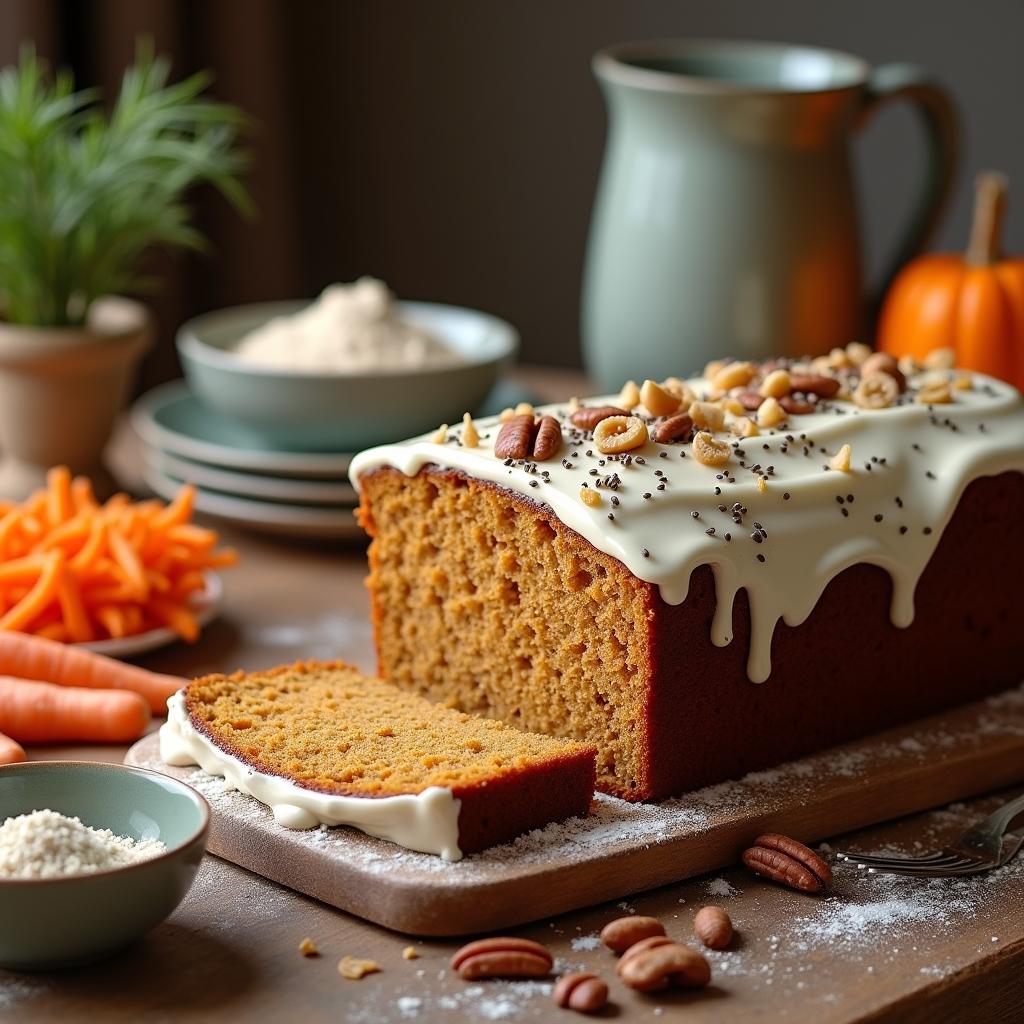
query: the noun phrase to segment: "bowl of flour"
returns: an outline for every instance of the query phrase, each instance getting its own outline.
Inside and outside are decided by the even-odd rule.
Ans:
[[[112,955],[164,920],[188,892],[204,854],[210,811],[203,797],[179,781],[147,770],[90,762],[28,762],[0,767],[0,967],[15,970],[45,970],[82,965]]]
[[[464,412],[475,412],[518,352],[518,334],[508,323],[480,311],[434,303],[398,301],[382,281],[364,277],[356,282],[330,285],[315,301],[256,304],[213,312],[191,320],[182,327],[177,338],[178,352],[190,387],[203,404],[251,432],[254,443],[282,450],[346,452],[423,433],[444,422],[459,423]]]

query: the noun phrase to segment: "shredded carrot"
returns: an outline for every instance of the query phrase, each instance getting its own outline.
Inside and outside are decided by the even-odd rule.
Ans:
[[[46,487],[19,505],[0,501],[0,631],[28,632],[65,643],[128,636],[166,624],[188,641],[199,636],[193,602],[204,590],[208,571],[237,564],[237,552],[218,548],[217,532],[193,524],[194,489],[186,485],[168,506],[153,499],[134,503],[122,493],[101,504],[96,500],[90,481],[72,477],[64,466],[50,470]]]

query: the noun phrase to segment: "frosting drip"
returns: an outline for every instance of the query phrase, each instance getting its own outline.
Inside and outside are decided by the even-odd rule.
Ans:
[[[440,855],[445,861],[458,861],[462,856],[458,843],[458,822],[461,803],[448,788],[433,786],[416,795],[403,795],[380,798],[350,797],[319,792],[302,787],[288,779],[260,772],[221,749],[192,725],[185,708],[183,695],[180,691],[168,700],[168,718],[159,731],[161,759],[170,766],[197,765],[210,775],[222,776],[234,788],[251,796],[270,807],[278,824],[290,829],[310,829],[322,824],[330,826],[347,825],[415,851]]]
[[[739,449],[727,466],[717,469],[696,462],[689,445],[647,442],[624,461],[601,455],[589,435],[569,426],[566,404],[537,409],[562,420],[566,440],[558,457],[541,463],[505,462],[492,454],[499,423],[496,417],[478,420],[479,446],[461,447],[457,430],[442,444],[425,437],[367,450],[354,458],[349,475],[357,488],[360,477],[386,465],[411,476],[428,464],[455,469],[504,487],[550,508],[557,518],[644,581],[656,585],[667,604],[683,603],[694,568],[708,564],[716,577],[717,604],[711,638],[718,647],[731,643],[733,602],[741,588],[747,592],[752,623],[747,673],[751,682],[764,682],[771,673],[771,643],[778,620],[795,627],[807,619],[830,580],[855,563],[869,563],[883,568],[893,580],[891,619],[900,628],[913,622],[915,587],[967,485],[974,479],[1011,470],[1024,471],[1024,401],[1014,387],[975,373],[972,388],[957,392],[955,403],[931,406],[908,402],[875,411],[837,399],[760,436],[738,439]],[[846,443],[852,446],[851,472],[828,469],[830,458]],[[579,498],[583,483],[601,495],[601,503],[593,507]],[[616,404],[616,396],[589,399],[587,405]],[[699,394],[708,385],[701,379],[688,382]],[[597,485],[614,473],[613,485]]]

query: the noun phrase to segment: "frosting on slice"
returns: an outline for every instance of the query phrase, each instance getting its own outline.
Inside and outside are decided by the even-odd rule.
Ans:
[[[278,824],[291,829],[310,829],[322,824],[330,826],[347,825],[415,851],[440,855],[445,861],[457,861],[463,856],[458,844],[460,803],[449,788],[432,786],[415,795],[399,795],[380,798],[340,796],[307,789],[288,779],[260,772],[220,748],[194,727],[188,717],[183,695],[180,691],[169,699],[167,720],[159,732],[161,758],[167,765],[180,766],[196,764],[209,774],[223,777],[234,788],[251,796],[270,807]]]
[[[559,418],[565,439],[560,454],[545,462],[496,458],[492,449],[501,423],[494,417],[477,421],[478,445],[462,446],[459,431],[447,431],[441,444],[429,436],[367,450],[354,458],[349,473],[354,484],[379,467],[393,467],[410,476],[429,465],[445,467],[500,485],[550,509],[558,519],[641,579],[657,586],[667,604],[684,602],[694,568],[708,564],[714,572],[718,600],[711,638],[718,647],[731,643],[733,602],[741,588],[749,595],[751,635],[747,674],[754,683],[770,677],[772,637],[779,619],[793,627],[806,620],[829,582],[850,565],[868,563],[882,567],[893,579],[891,619],[902,628],[914,620],[914,589],[967,485],[976,478],[1024,468],[1024,400],[1012,386],[974,373],[966,389],[957,388],[951,404],[925,405],[913,389],[888,408],[867,409],[837,397],[754,437],[729,438],[735,450],[727,466],[711,467],[697,462],[690,444],[648,442],[624,455],[601,455],[591,434],[570,425],[570,408],[558,404],[536,410]],[[848,473],[828,465],[847,443],[853,451]],[[686,382],[698,396],[706,396],[711,386],[701,378]],[[587,400],[587,406],[617,404],[615,395]]]

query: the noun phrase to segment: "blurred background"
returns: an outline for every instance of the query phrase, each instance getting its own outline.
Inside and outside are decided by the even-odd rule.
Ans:
[[[605,133],[605,109],[588,64],[594,49],[618,40],[662,36],[758,38],[835,47],[877,62],[896,59],[922,63],[954,93],[964,119],[966,146],[953,203],[937,241],[941,247],[961,248],[967,235],[973,173],[991,165],[1024,184],[1024,133],[1020,129],[1019,101],[1024,94],[1024,5],[1017,0],[826,3],[815,0],[764,3],[739,0],[582,0],[504,4],[464,0],[344,2],[326,0],[0,0],[0,65],[14,62],[22,41],[33,40],[42,56],[74,70],[79,86],[103,86],[111,95],[141,33],[151,34],[159,51],[173,56],[176,77],[207,66],[216,72],[215,94],[254,116],[252,190],[261,215],[246,223],[215,196],[196,195],[199,225],[214,239],[214,254],[181,256],[158,267],[167,285],[154,299],[163,341],[147,360],[139,388],[179,375],[171,338],[181,320],[202,311],[261,299],[314,296],[327,283],[373,273],[404,297],[444,301],[493,312],[521,328],[525,362],[579,364],[579,291],[585,240]],[[870,122],[857,149],[869,265],[876,275],[897,232],[924,161],[919,127],[908,109],[895,105]],[[1006,238],[1008,250],[1024,248],[1024,214],[1011,209]]]

